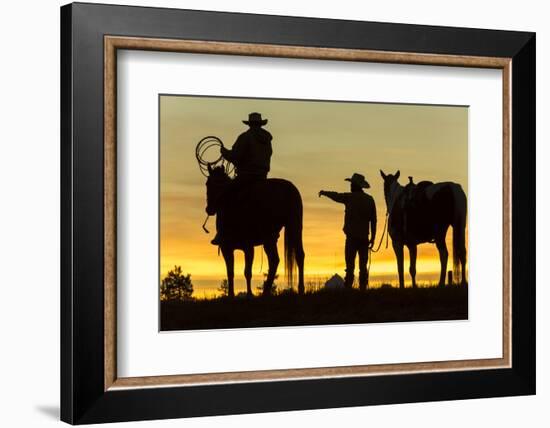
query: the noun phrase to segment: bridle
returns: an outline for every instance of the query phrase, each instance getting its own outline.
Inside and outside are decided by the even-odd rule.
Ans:
[[[225,178],[221,176],[214,182],[210,181],[209,184],[207,180],[207,184],[210,188],[214,187],[221,188],[227,185],[231,179],[226,175]],[[205,220],[203,223],[202,227],[205,233],[210,233],[206,226],[210,216],[217,214],[218,207],[212,215],[207,213]],[[212,205],[217,206],[223,195],[223,192],[219,191],[218,194],[213,202],[208,204],[208,206]],[[211,180],[211,175],[208,180]]]
[[[375,253],[379,251],[382,244],[384,237],[384,233],[386,236],[386,244],[385,248],[388,249],[388,240],[389,232],[388,228],[389,218],[390,217],[398,198],[397,189],[393,192],[393,196],[391,199],[391,203],[387,204],[387,209],[385,217],[385,222],[381,238],[379,244],[376,249],[372,248],[368,250]],[[398,186],[397,180],[395,182]],[[370,261],[370,255],[369,257],[369,263]]]

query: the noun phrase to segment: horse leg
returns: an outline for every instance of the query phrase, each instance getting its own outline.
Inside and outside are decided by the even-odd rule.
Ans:
[[[461,285],[464,286],[466,285],[466,249],[464,239],[465,232],[463,228],[457,235],[457,237],[453,236],[453,252],[456,251],[458,255],[458,261],[460,265],[461,275]],[[454,232],[454,226],[453,228],[453,234]]]
[[[409,271],[412,281],[412,287],[415,288],[417,287],[416,280],[416,272],[417,250],[417,246],[412,244],[408,246],[409,252]]]
[[[445,240],[445,237],[436,240],[436,245],[439,252],[440,259],[441,269],[439,284],[440,288],[445,286],[445,277],[447,268],[448,256],[448,252]]]
[[[397,262],[399,281],[399,285],[400,289],[404,289],[404,262],[403,245],[394,241],[393,240],[392,245],[396,256]]]
[[[225,261],[227,274],[228,288],[228,297],[233,298],[234,296],[234,253],[233,249],[222,245],[221,249],[223,257]]]
[[[254,256],[254,247],[253,246],[245,248],[244,252],[245,260],[244,275],[246,280],[247,290],[247,296],[250,297],[252,296],[251,282],[252,276],[252,268]]]
[[[266,253],[268,260],[268,265],[269,265],[267,278],[264,284],[263,294],[267,295],[271,294],[273,284],[275,279],[278,266],[280,259],[278,253],[276,242],[270,242],[264,244],[264,249]]]
[[[460,255],[459,260],[460,258],[461,268],[461,285],[464,286],[465,286],[467,282],[466,277],[466,251],[464,250]]]

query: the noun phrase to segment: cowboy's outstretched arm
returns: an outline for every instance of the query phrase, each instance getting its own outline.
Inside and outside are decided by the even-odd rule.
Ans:
[[[322,191],[319,192],[319,197],[324,196],[325,196],[334,201],[340,203],[345,203],[345,195],[337,192],[320,190]]]

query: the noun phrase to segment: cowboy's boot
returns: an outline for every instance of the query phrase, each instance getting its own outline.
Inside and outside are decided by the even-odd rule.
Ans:
[[[352,272],[351,274],[347,272],[346,273],[344,281],[344,287],[348,289],[353,289],[354,275]]]
[[[217,232],[214,238],[211,240],[211,244],[218,246],[222,245],[221,244],[221,240],[219,234],[219,232]]]
[[[365,271],[360,271],[359,278],[359,287],[361,291],[366,291],[364,290],[368,289],[368,273]]]
[[[222,238],[223,234],[219,232],[222,231],[223,227],[223,221],[222,216],[219,215],[219,212],[216,217],[216,234],[212,240],[211,239],[211,244],[218,246],[220,246],[222,242]]]

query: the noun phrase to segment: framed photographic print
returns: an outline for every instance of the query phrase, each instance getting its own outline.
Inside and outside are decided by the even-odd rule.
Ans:
[[[535,394],[535,35],[531,33],[75,3],[61,8],[62,191],[61,396],[62,420],[74,424]]]

